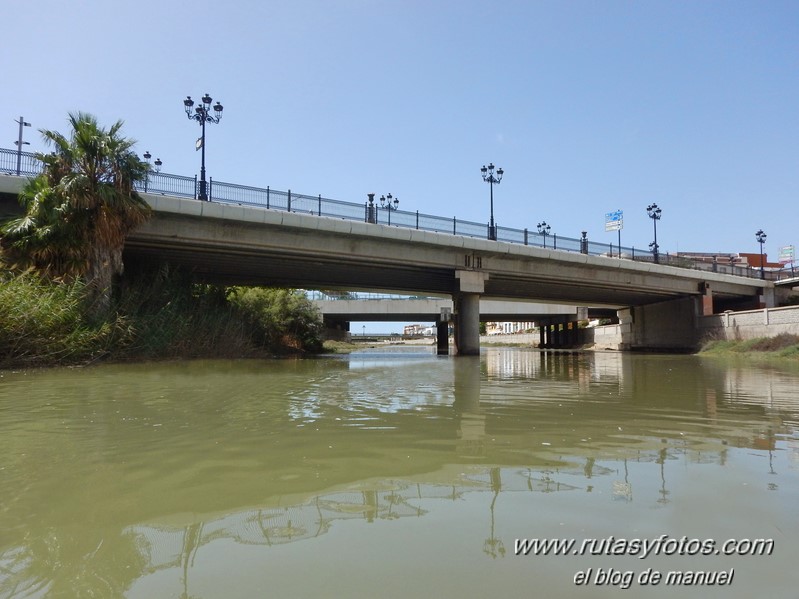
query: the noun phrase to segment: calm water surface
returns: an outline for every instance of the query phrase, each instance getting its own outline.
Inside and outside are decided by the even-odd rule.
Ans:
[[[0,374],[0,597],[248,598],[253,597],[617,597],[798,598],[799,592],[799,372],[688,356],[548,353],[522,349],[487,349],[480,358],[438,358],[425,348],[389,348],[309,360],[217,361],[113,366]],[[773,539],[772,555],[681,555],[672,546],[683,538],[682,553],[689,553],[702,541]],[[733,575],[725,586],[640,585],[637,577],[647,571],[700,571]],[[516,555],[517,539],[576,539],[567,555]],[[618,555],[621,540],[661,541],[661,554]],[[580,571],[589,583],[574,585]]]

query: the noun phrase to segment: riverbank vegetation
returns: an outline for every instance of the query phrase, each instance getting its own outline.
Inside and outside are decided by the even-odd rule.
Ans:
[[[124,281],[115,295],[112,307],[101,320],[92,314],[90,296],[82,279],[69,282],[47,280],[32,271],[13,276],[8,273],[0,279],[0,369],[31,366],[88,364],[97,361],[156,360],[164,359],[260,357],[322,351],[322,322],[316,306],[299,290],[210,286],[193,282],[189,275],[162,265],[159,269],[144,271]]]
[[[766,338],[758,338],[746,340],[711,340],[704,344],[700,351],[701,354],[712,355],[741,355],[784,358],[799,360],[799,335],[781,334],[774,337]]]

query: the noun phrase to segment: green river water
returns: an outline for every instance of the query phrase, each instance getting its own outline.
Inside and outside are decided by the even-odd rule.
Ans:
[[[279,598],[663,597],[799,598],[799,369],[738,363],[715,358],[609,353],[556,353],[514,348],[489,348],[479,357],[436,357],[428,347],[392,347],[314,359],[253,361],[199,361],[0,373],[0,597]],[[532,540],[562,542],[560,554],[536,555]]]

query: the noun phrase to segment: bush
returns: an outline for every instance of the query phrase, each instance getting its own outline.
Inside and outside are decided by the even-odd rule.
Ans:
[[[87,317],[84,303],[85,287],[82,282],[64,283],[47,282],[31,272],[14,277],[7,275],[0,279],[0,366],[43,363],[60,364],[91,360],[107,355],[116,347],[124,346],[131,339],[131,330],[123,317],[117,317],[98,323],[90,321]]]
[[[253,340],[261,347],[268,348],[283,347],[312,352],[322,351],[322,342],[321,338],[323,323],[318,310],[313,302],[308,299],[302,291],[278,288],[254,288],[236,287],[231,290],[229,300],[252,327]]]
[[[300,291],[284,289],[230,288],[194,283],[188,274],[165,265],[140,267],[131,269],[116,291],[112,313],[104,320],[89,319],[90,310],[86,303],[86,287],[80,280],[70,283],[46,280],[33,273],[0,277],[0,367],[76,364],[106,358],[117,360],[134,359],[250,357],[293,351],[322,352],[322,321],[314,304]]]

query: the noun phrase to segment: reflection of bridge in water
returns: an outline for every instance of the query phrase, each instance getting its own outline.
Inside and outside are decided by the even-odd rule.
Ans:
[[[332,359],[336,369],[317,370],[318,362],[304,362],[274,411],[255,419],[264,402],[247,398],[258,386],[244,383],[250,371],[241,367],[235,382],[226,381],[226,391],[225,415],[232,418],[238,412],[259,425],[230,436],[221,460],[195,471],[197,457],[218,451],[214,438],[220,419],[205,428],[190,408],[180,418],[192,432],[181,438],[201,445],[196,452],[182,452],[180,443],[165,440],[176,466],[160,477],[126,454],[107,453],[99,475],[91,464],[81,480],[88,488],[108,475],[121,479],[120,498],[135,484],[152,499],[90,508],[99,523],[113,523],[74,533],[75,511],[65,502],[53,503],[53,515],[31,525],[31,536],[0,548],[0,593],[29,582],[57,580],[53,595],[101,564],[110,554],[130,556],[131,569],[106,568],[96,587],[117,589],[97,596],[148,596],[153,584],[184,585],[185,597],[192,582],[208,573],[207,564],[251,547],[270,548],[269,559],[291,553],[320,555],[333,544],[334,535],[359,535],[367,525],[371,541],[438,524],[440,513],[469,512],[471,531],[463,539],[469,550],[497,559],[512,552],[509,538],[528,531],[508,529],[508,522],[518,523],[519,505],[536,509],[546,503],[576,504],[578,496],[594,492],[594,499],[646,510],[689,504],[699,478],[718,476],[723,482],[732,470],[749,486],[769,484],[784,494],[774,501],[790,501],[792,471],[799,471],[799,401],[795,392],[795,375],[755,368],[730,369],[723,363],[682,356],[651,357],[616,353],[575,354],[509,349],[458,360],[380,358],[375,354]],[[50,489],[21,485],[0,514],[0,529],[10,530],[27,516],[27,506]],[[107,419],[99,421],[109,444],[124,443],[124,428],[115,428],[113,412],[124,403],[112,403],[115,386],[101,400],[111,406]],[[135,385],[143,398],[162,388],[148,366],[137,366]],[[199,365],[188,365],[178,382],[190,398],[211,379],[198,380]],[[68,423],[98,418],[95,401],[76,405]],[[141,421],[155,422],[163,400],[155,399],[136,414]],[[299,449],[277,455],[262,443],[266,437]],[[250,464],[239,459],[249,444],[264,448]],[[60,454],[80,449],[57,438],[50,441]],[[204,497],[206,487],[226,490],[215,498]],[[41,460],[45,474],[57,479],[58,460],[50,471]],[[252,365],[258,381],[263,381],[262,364]],[[345,439],[348,446],[331,450],[332,442]],[[69,386],[60,378],[54,388],[63,393]],[[68,547],[79,558],[65,564]],[[185,485],[187,472],[201,479]],[[146,451],[137,442],[133,455]],[[159,438],[166,429],[152,429]],[[199,403],[210,409],[219,403]]]
[[[510,441],[522,432],[496,427],[489,406],[498,402],[514,402],[514,398],[480,395],[480,370],[463,361],[455,365],[455,407],[460,415],[455,464],[442,464],[437,472],[410,477],[356,483],[310,496],[277,497],[262,507],[188,519],[185,523],[140,523],[127,528],[147,563],[143,575],[173,570],[187,583],[194,559],[213,543],[225,539],[246,545],[276,546],[317,538],[350,521],[375,522],[424,517],[445,502],[478,501],[484,505],[486,536],[481,550],[493,559],[507,554],[503,538],[494,530],[504,511],[502,497],[511,494],[589,493],[605,491],[613,502],[631,502],[638,498],[660,507],[673,502],[675,490],[669,483],[676,465],[682,473],[686,464],[725,467],[732,451],[745,447],[769,453],[767,466],[773,472],[773,452],[788,450],[788,460],[799,468],[799,443],[786,437],[790,432],[783,424],[787,411],[799,427],[799,407],[790,376],[773,372],[766,378],[770,391],[766,403],[749,390],[763,384],[762,371],[730,371],[707,364],[707,386],[688,403],[705,414],[702,422],[687,420],[667,432],[657,417],[635,416],[635,429],[627,421],[611,430],[601,416],[608,403],[615,404],[631,393],[646,397],[640,388],[653,382],[652,372],[637,373],[631,366],[639,357],[612,353],[591,355],[540,353],[537,360],[529,360],[528,350],[491,353],[483,363],[487,377],[561,380],[564,386],[548,397],[528,398],[532,410],[558,403],[595,411],[598,424],[592,439],[550,435],[547,420],[540,421],[540,429],[525,434],[530,455],[518,456],[519,448]],[[584,405],[577,400],[597,384],[608,391],[609,398]],[[773,426],[764,427],[769,418],[752,421],[745,414],[752,409],[776,412]],[[493,463],[537,462],[537,467],[469,464],[467,460],[488,458]],[[379,360],[368,360],[354,368],[380,368]],[[730,403],[744,410],[738,419],[728,410]],[[706,423],[715,423],[719,431],[709,437]],[[678,377],[682,357],[671,365]],[[512,449],[509,454],[498,448],[508,444]],[[413,408],[409,405],[388,410]]]
[[[204,546],[224,538],[241,544],[272,546],[316,538],[330,531],[336,521],[361,520],[368,522],[425,516],[430,511],[421,504],[432,501],[461,501],[466,494],[491,492],[494,496],[488,515],[493,519],[493,506],[498,494],[517,492],[549,493],[579,490],[580,486],[560,480],[556,471],[517,470],[479,467],[470,469],[451,484],[420,483],[405,480],[385,481],[382,489],[343,490],[317,496],[306,502],[245,510],[206,519],[195,520],[182,525],[138,524],[128,528],[122,533],[134,535],[138,549],[147,562],[145,574],[167,569],[187,568]],[[615,473],[613,469],[595,466],[594,476]],[[491,534],[485,548],[497,549],[497,542]]]

